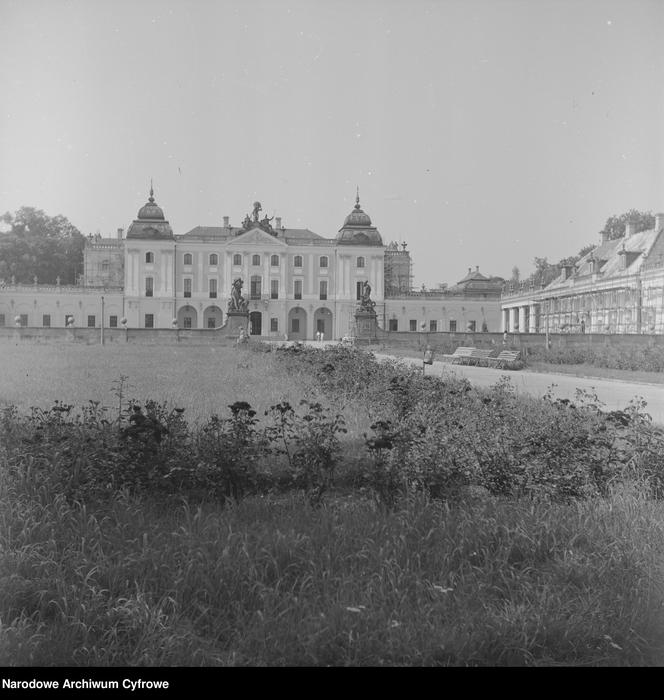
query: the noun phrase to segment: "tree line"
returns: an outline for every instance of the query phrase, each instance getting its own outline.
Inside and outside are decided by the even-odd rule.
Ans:
[[[7,212],[0,217],[0,279],[7,283],[13,282],[23,284],[33,283],[36,276],[39,283],[54,284],[59,280],[61,284],[76,284],[78,275],[83,272],[83,251],[85,244],[85,238],[80,232],[66,217],[59,215],[53,217],[49,216],[42,210],[31,207],[22,207],[14,213]]]

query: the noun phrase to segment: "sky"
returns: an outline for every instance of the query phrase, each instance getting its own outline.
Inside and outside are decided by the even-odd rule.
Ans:
[[[333,238],[353,206],[356,194],[385,241],[406,241],[412,254],[415,286],[455,282],[477,265],[484,274],[510,277],[514,266],[527,276],[537,255],[555,262],[594,242],[608,217],[631,209],[664,211],[664,2],[657,0],[156,0],[0,0],[0,213],[27,205],[65,216],[84,233],[112,234],[128,227],[147,198],[152,177],[156,198],[177,235],[200,225],[221,225],[223,215],[237,226],[258,199],[267,215],[281,216],[283,224]]]

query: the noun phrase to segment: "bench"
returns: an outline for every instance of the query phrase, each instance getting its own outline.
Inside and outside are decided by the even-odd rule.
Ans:
[[[491,349],[483,349],[475,348],[467,364],[471,364],[481,366],[487,366],[487,362],[491,360]]]
[[[472,357],[472,352],[477,348],[467,347],[457,347],[454,352],[455,353],[442,355],[440,359],[452,361],[452,363],[461,362],[465,359]]]
[[[498,368],[509,368],[517,363],[520,359],[520,351],[501,351],[497,357],[487,358],[488,366]]]

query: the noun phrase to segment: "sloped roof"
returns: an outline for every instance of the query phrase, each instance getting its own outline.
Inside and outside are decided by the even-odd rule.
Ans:
[[[211,226],[197,226],[186,233],[178,236],[179,239],[208,241],[212,240],[225,241],[232,240],[246,230],[238,227]],[[278,234],[275,238],[290,243],[296,244],[299,242],[318,241],[322,242],[328,240],[308,229],[294,229],[284,228],[276,230]]]
[[[633,234],[628,237],[623,237],[606,242],[598,246],[588,253],[577,263],[575,272],[568,278],[564,279],[563,272],[546,287],[547,290],[556,290],[574,286],[575,281],[589,277],[592,273],[591,263],[593,259],[603,262],[598,273],[602,279],[608,279],[612,277],[627,274],[633,274],[641,269],[645,259],[644,254],[648,256],[658,240],[662,238],[664,229],[659,231],[653,229]],[[626,266],[623,270],[621,258],[623,249],[628,256]]]

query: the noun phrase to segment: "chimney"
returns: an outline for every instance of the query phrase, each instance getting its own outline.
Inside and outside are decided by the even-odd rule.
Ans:
[[[472,270],[472,269],[470,266],[468,269],[468,274],[471,274]]]
[[[480,273],[479,272],[479,265],[477,265],[476,268],[476,272]]]
[[[603,230],[600,235],[601,235],[601,244],[602,244],[606,243],[609,239],[609,234],[608,232]]]
[[[664,227],[664,213],[657,213],[655,216],[655,230],[658,231],[663,227]]]
[[[628,221],[626,224],[625,233],[625,237],[631,236],[631,235],[635,234],[636,230],[636,223],[633,221]]]
[[[224,227],[228,228],[230,227],[229,220],[229,216],[224,216],[223,219],[223,223]]]
[[[281,217],[275,217],[276,223],[276,228],[279,229],[282,227],[281,221],[282,221]]]
[[[117,228],[117,238],[118,240],[122,240],[123,236],[123,228]]]

